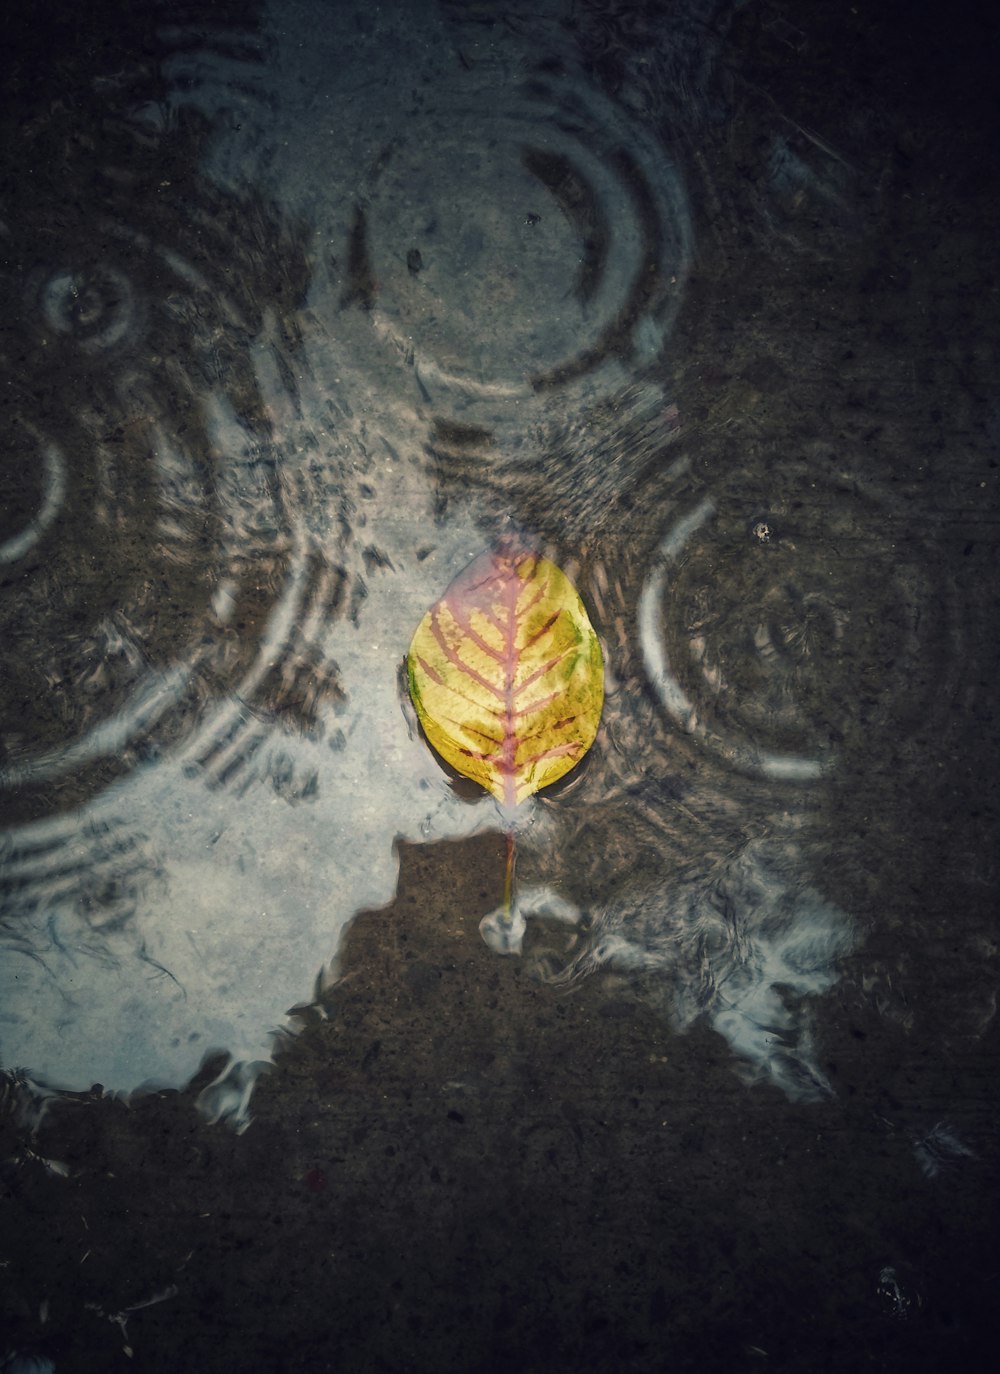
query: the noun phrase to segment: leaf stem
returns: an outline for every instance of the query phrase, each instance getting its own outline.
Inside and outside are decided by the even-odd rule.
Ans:
[[[506,925],[510,925],[512,921],[512,904],[515,858],[515,836],[513,827],[506,832],[506,861],[503,904],[503,919]]]

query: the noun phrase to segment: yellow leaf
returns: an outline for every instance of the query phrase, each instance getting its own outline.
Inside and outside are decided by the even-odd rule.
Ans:
[[[557,566],[508,537],[475,559],[453,582],[420,622],[409,648],[408,663],[410,693],[427,738],[440,755],[463,775],[473,778],[509,808],[566,774],[585,754],[596,736],[603,705],[603,663],[599,642],[575,587]]]

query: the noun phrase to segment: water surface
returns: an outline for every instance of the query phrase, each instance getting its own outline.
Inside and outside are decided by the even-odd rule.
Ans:
[[[996,312],[984,249],[997,224],[984,161],[989,102],[973,46],[937,64],[934,23],[862,16],[769,5],[366,5],[289,0],[266,6],[98,5],[84,30],[71,9],[19,17],[4,64],[2,625],[0,1058],[15,1230],[44,1214],[50,1226],[5,1256],[8,1367],[102,1368],[125,1347],[157,1369],[201,1333],[204,1368],[225,1368],[237,1340],[253,1367],[465,1369],[594,1368],[843,1368],[848,1348],[886,1370],[977,1350],[996,1275],[982,1255],[995,1162],[995,744]],[[456,574],[512,524],[574,578],[603,645],[607,702],[586,762],[517,813],[518,882],[529,924],[520,956],[500,956],[477,933],[502,892],[502,817],[491,799],[450,774],[424,742],[405,694],[404,656],[415,625]],[[184,1219],[175,1233],[126,1214],[145,1190]],[[48,1235],[72,1213],[73,1270],[55,1262]],[[324,1264],[336,1274],[336,1306],[317,1296]],[[808,1345],[808,1308],[832,1363]]]

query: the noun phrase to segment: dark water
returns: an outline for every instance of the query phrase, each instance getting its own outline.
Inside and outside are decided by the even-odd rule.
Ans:
[[[996,530],[1000,427],[995,22],[903,4],[669,2],[112,4],[26,6],[9,25],[2,54],[0,605],[0,1066],[0,1368],[10,1370],[975,1370],[992,1368],[997,1332]],[[522,952],[499,955],[478,934],[503,889],[504,841],[495,803],[443,769],[417,732],[401,672],[412,629],[458,571],[512,522],[574,577],[603,643],[607,693],[602,728],[586,762],[517,816]]]

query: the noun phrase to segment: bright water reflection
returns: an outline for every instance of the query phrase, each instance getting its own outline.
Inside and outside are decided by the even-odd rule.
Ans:
[[[26,340],[9,442],[23,458],[3,536],[5,681],[1,1059],[61,1088],[185,1083],[213,1049],[243,1066],[205,1096],[206,1110],[244,1120],[253,1071],[335,963],[338,938],[355,913],[393,898],[398,837],[435,842],[497,825],[492,802],[461,802],[412,727],[397,676],[413,626],[458,571],[511,515],[577,578],[605,646],[610,688],[603,732],[581,777],[524,810],[525,874],[575,905],[581,924],[549,966],[563,983],[608,964],[635,974],[680,1031],[704,1016],[749,1071],[805,1098],[828,1089],[811,1037],[812,1008],[857,940],[823,822],[830,786],[865,769],[880,734],[906,741],[933,710],[942,682],[920,665],[953,655],[954,624],[915,547],[895,543],[907,515],[855,453],[787,439],[762,417],[747,448],[732,453],[676,404],[677,327],[695,246],[682,147],[712,110],[714,42],[703,23],[689,48],[680,29],[654,83],[615,101],[574,60],[588,41],[540,18],[534,36],[414,5],[315,7],[303,2],[266,13],[265,37],[201,45],[165,27],[167,98],[135,96],[113,157],[101,149],[101,216],[38,244],[15,226],[6,304]],[[810,150],[819,169],[800,172],[840,227],[845,214],[844,168]],[[780,206],[795,168],[785,156],[754,233],[787,232]],[[216,120],[211,139],[192,134],[194,114]]]

